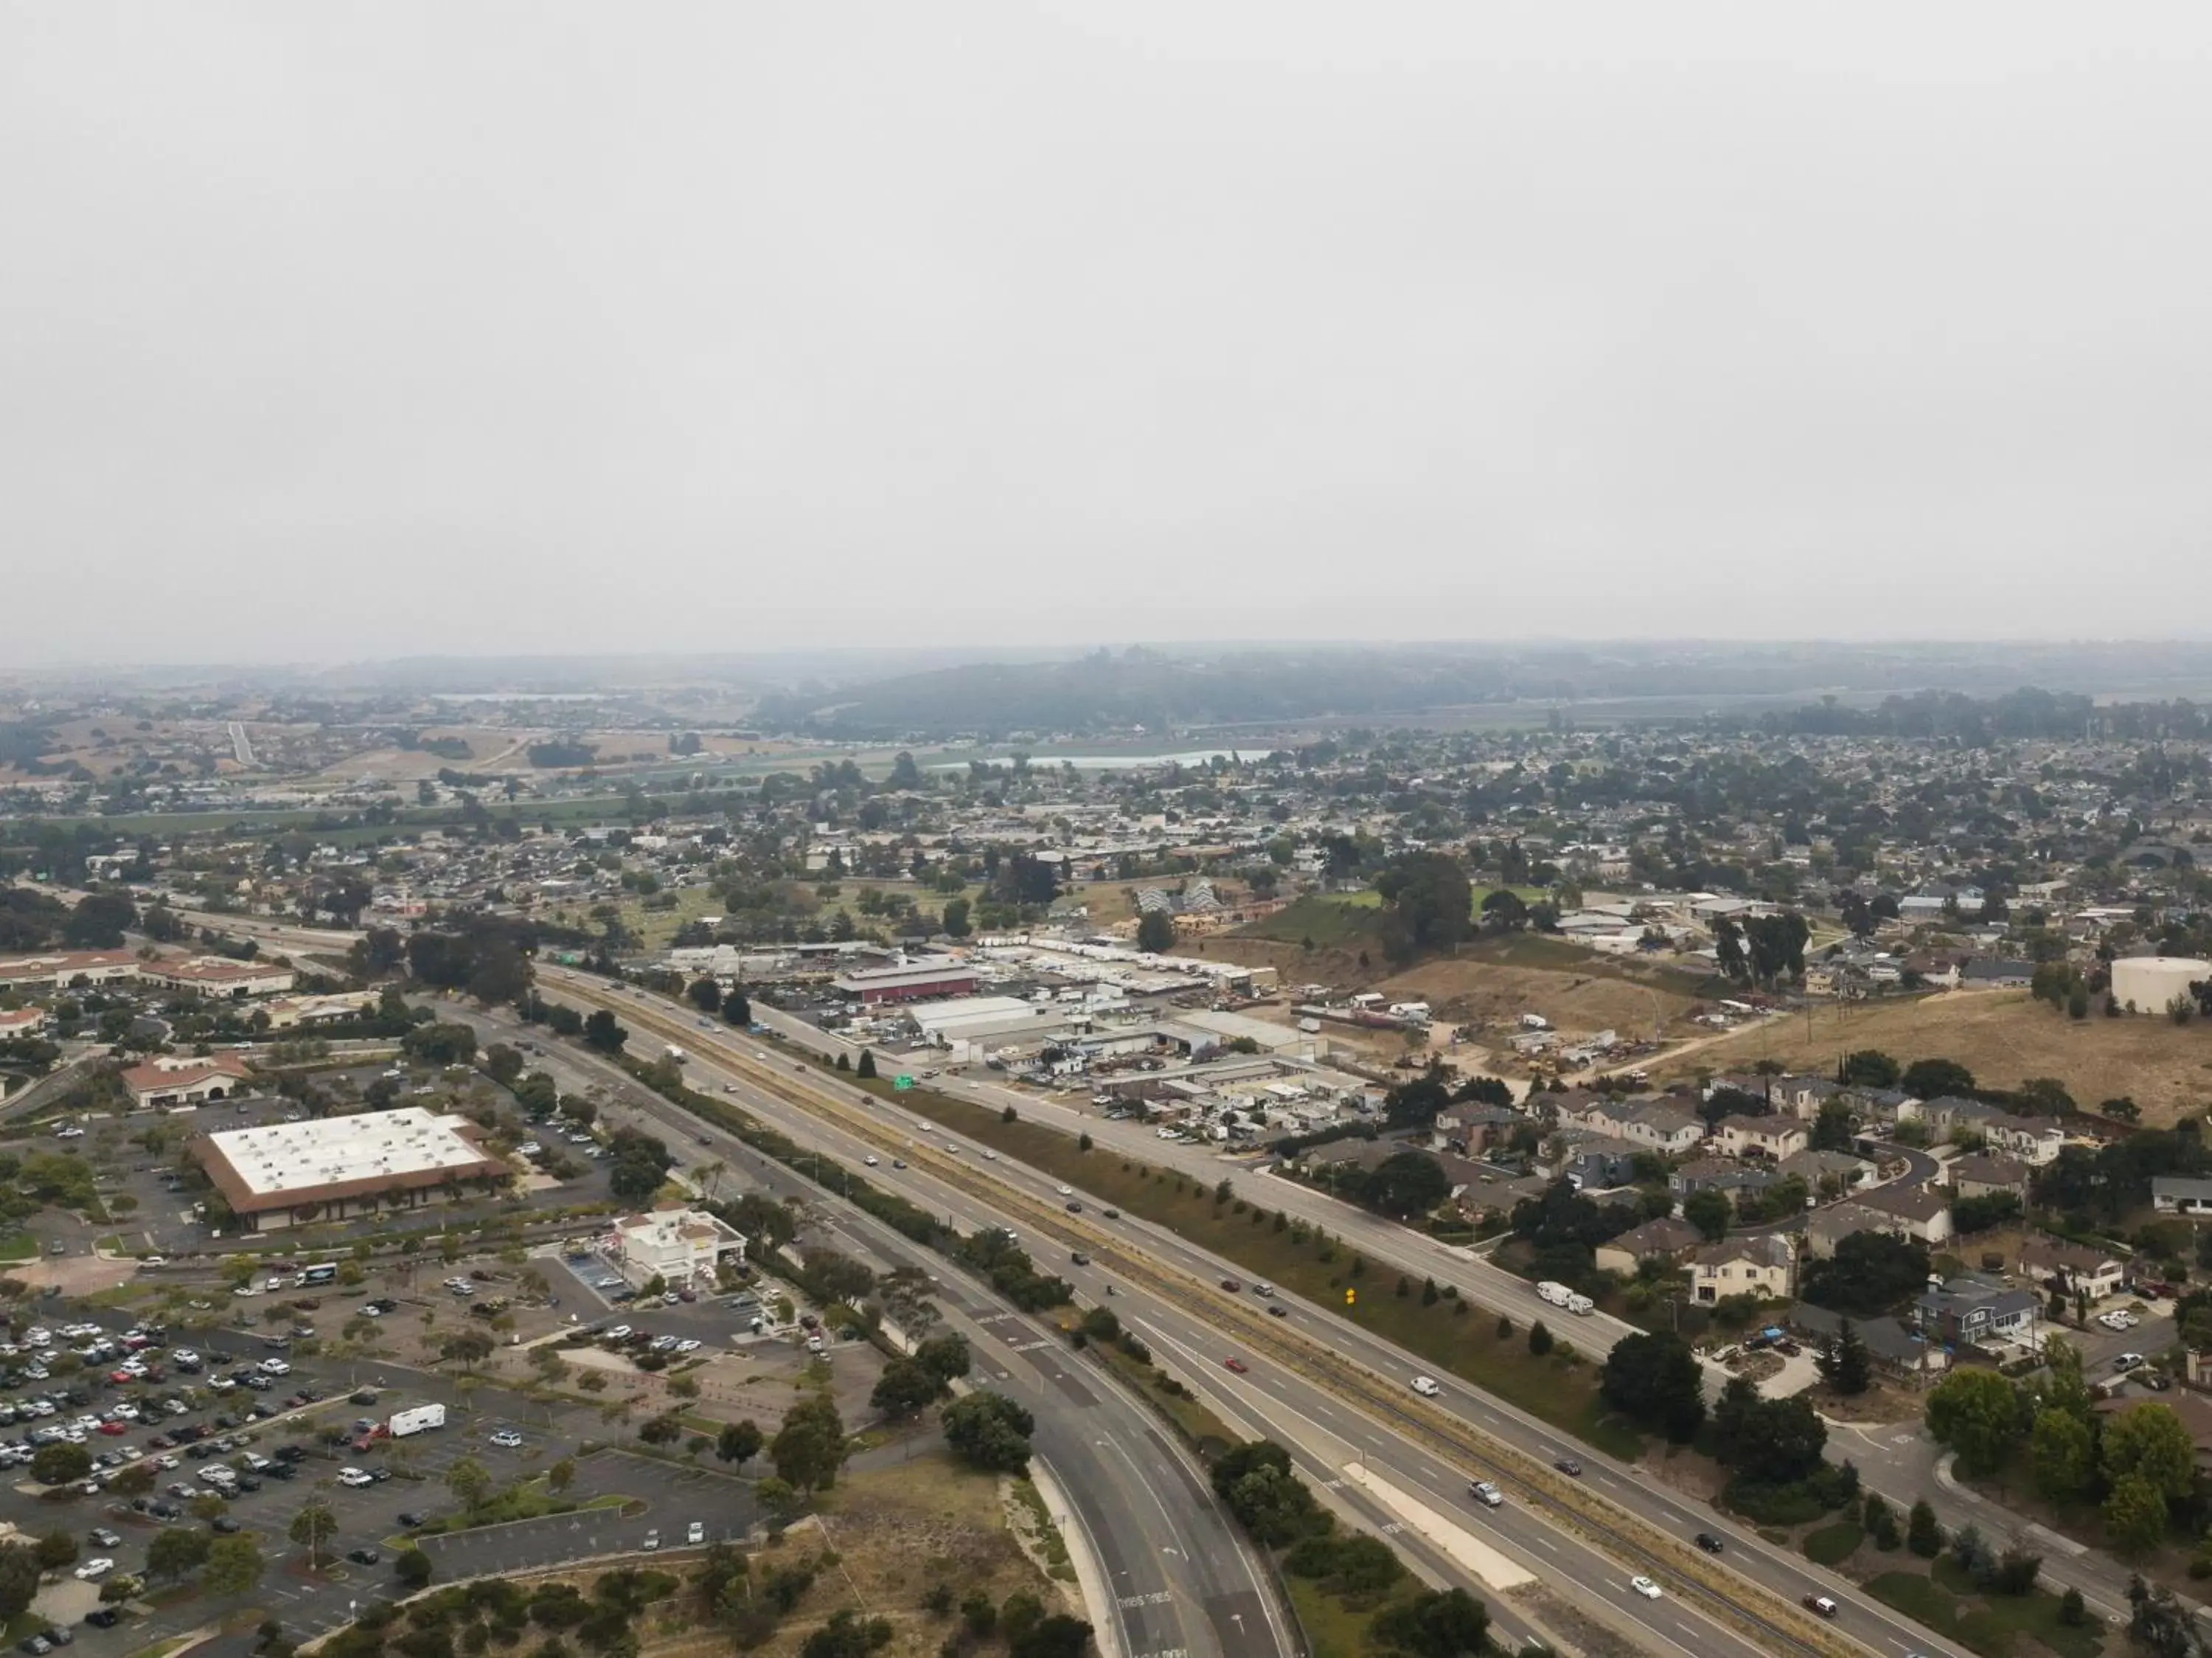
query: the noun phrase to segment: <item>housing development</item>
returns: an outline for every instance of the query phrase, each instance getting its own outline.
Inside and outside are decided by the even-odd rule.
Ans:
[[[517,1618],[797,1571],[727,1638],[816,1655],[872,1601],[894,1651],[1289,1653],[1348,1623],[1355,1651],[2118,1652],[2192,1618],[2212,1421],[2212,1166],[2201,1128],[2212,1097],[2212,727],[2193,704],[1922,692],[1641,721],[1541,707],[1486,722],[1287,722],[1227,745],[1125,731],[825,737],[802,708],[607,698],[592,726],[537,727],[530,698],[362,717],[52,690],[16,711],[0,844],[0,1039],[16,1255],[0,1417],[25,1476],[0,1541],[65,1569],[15,1609],[25,1624],[134,1653],[283,1591],[282,1635],[370,1658],[360,1599],[507,1615],[461,1581],[508,1582]],[[891,1533],[927,1521],[963,1553],[956,1594],[937,1595]],[[854,1586],[816,1588],[833,1548]]]

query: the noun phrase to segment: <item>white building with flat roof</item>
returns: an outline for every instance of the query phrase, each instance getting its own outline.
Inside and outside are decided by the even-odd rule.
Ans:
[[[690,1209],[673,1209],[623,1217],[614,1223],[615,1244],[623,1271],[633,1283],[641,1284],[657,1276],[672,1286],[714,1284],[720,1261],[743,1262],[747,1241],[743,1234],[709,1212]]]
[[[478,1125],[460,1116],[437,1115],[419,1107],[402,1108],[212,1133],[191,1143],[189,1150],[205,1170],[234,1216],[249,1229],[264,1230],[374,1214],[383,1209],[413,1209],[439,1193],[457,1201],[473,1186],[482,1192],[512,1176],[511,1167],[477,1142]]]

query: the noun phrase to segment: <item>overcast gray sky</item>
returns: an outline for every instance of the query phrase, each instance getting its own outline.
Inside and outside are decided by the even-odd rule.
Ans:
[[[1028,3],[6,3],[0,39],[0,661],[278,660],[896,640],[1077,643],[1237,637],[2194,635],[2212,632],[2212,7],[1969,4]]]

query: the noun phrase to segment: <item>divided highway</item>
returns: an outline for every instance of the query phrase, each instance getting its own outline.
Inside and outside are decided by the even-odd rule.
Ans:
[[[1420,1401],[1407,1385],[1419,1363],[1322,1308],[1297,1303],[1288,1319],[1272,1320],[1212,1285],[1239,1270],[1159,1228],[1066,1214],[1064,1198],[1042,1175],[958,1145],[934,1125],[806,1067],[805,1075],[723,1027],[703,1032],[684,1013],[585,977],[541,966],[541,987],[585,1006],[611,1006],[632,1024],[684,1046],[714,1071],[709,1088],[731,1080],[740,1104],[798,1140],[849,1162],[876,1155],[883,1163],[869,1175],[966,1228],[1013,1222],[1034,1253],[1101,1302],[1113,1283],[1121,1314],[1229,1421],[1291,1446],[1310,1478],[1338,1496],[1352,1490],[1394,1515],[1384,1527],[1418,1531],[1478,1584],[1536,1580],[1583,1616],[1630,1635],[1645,1649],[1720,1655],[1843,1653],[1863,1643],[1890,1655],[1945,1652],[1944,1645],[1806,1562],[1773,1550],[1704,1509],[1638,1483],[1634,1473],[1455,1381],[1436,1402]],[[1843,1625],[1820,1624],[1798,1608],[1800,1596],[1815,1591],[1837,1596],[1848,1608]],[[1466,1493],[1474,1475],[1498,1479],[1510,1495],[1500,1510],[1478,1509]],[[1689,1545],[1700,1530],[1725,1536],[1729,1552],[1715,1562]],[[1638,1571],[1659,1578],[1666,1592],[1656,1602],[1633,1592],[1627,1580]],[[1552,1462],[1571,1449],[1590,1472],[1579,1482],[1552,1471]],[[1091,1256],[1088,1268],[1052,1256],[1045,1240]],[[1488,1594],[1509,1624],[1516,1600]],[[1231,1356],[1250,1366],[1243,1376],[1225,1367]]]

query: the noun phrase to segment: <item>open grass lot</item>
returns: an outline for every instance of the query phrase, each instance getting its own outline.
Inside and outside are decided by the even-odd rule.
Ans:
[[[1076,1142],[1053,1130],[1020,1121],[1007,1125],[988,1110],[918,1088],[896,1095],[901,1105],[1083,1190],[1099,1201],[1170,1228],[1195,1244],[1237,1262],[1254,1278],[1266,1278],[1315,1301],[1340,1307],[1346,1288],[1358,1290],[1358,1301],[1344,1314],[1405,1349],[1613,1455],[1633,1460],[1642,1444],[1634,1430],[1605,1411],[1596,1393],[1595,1364],[1559,1350],[1541,1359],[1528,1352],[1522,1327],[1500,1337],[1496,1320],[1450,1301],[1424,1308],[1418,1283],[1402,1297],[1396,1293],[1397,1277],[1356,1261],[1350,1252],[1288,1226],[1279,1231],[1265,1208],[1266,1183],[1249,1175],[1228,1202],[1217,1202],[1214,1189],[1109,1152],[1081,1152]]]
[[[1868,1582],[1866,1591],[1884,1603],[1986,1658],[2026,1658],[2031,1652],[2047,1651],[2063,1658],[2096,1658],[2105,1645],[2106,1631],[2095,1624],[2075,1629],[2058,1621],[2059,1598],[2040,1589],[2025,1597],[1982,1594],[1974,1588],[1957,1564],[1946,1556],[1935,1563],[1931,1575],[1905,1568],[1882,1573]]]
[[[2010,1088],[2031,1077],[2054,1076],[2087,1108],[2119,1094],[2134,1098],[2148,1125],[2166,1126],[2212,1104],[2212,1026],[2201,1021],[2178,1027],[2162,1015],[2071,1020],[2020,990],[1953,991],[1915,999],[1813,1009],[1810,1014],[1761,1022],[1685,1058],[1680,1070],[1747,1068],[1759,1058],[1776,1058],[1797,1070],[1832,1074],[1839,1055],[1857,1048],[1880,1049],[1905,1064],[1923,1058],[1948,1058],[1966,1066],[1984,1087]]]

